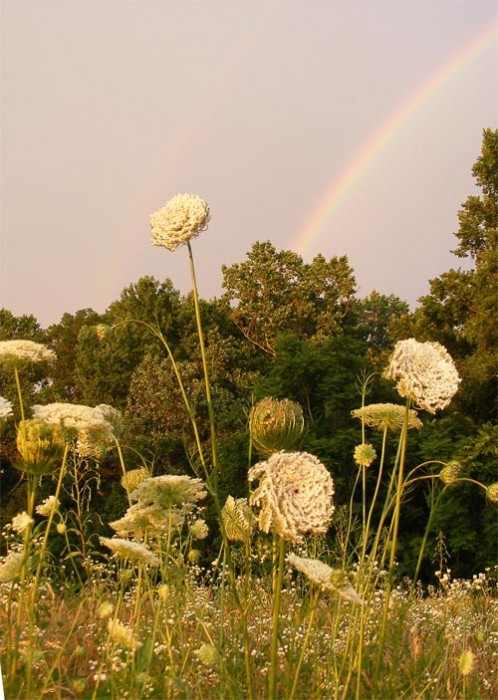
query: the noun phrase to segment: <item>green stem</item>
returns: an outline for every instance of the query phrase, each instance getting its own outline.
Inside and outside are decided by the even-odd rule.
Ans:
[[[273,595],[272,634],[270,656],[270,665],[268,693],[269,700],[276,700],[277,696],[277,689],[278,653],[278,645],[279,619],[281,604],[281,596],[284,570],[285,552],[285,540],[280,536],[279,541],[277,573],[274,583]]]
[[[314,596],[311,612],[308,619],[308,623],[304,639],[302,643],[301,650],[294,674],[293,684],[287,700],[293,700],[296,692],[301,669],[305,654],[311,634],[314,618],[318,603],[319,593],[318,591]]]
[[[17,367],[18,366],[14,365],[14,373],[19,403],[21,416],[21,420],[24,421],[25,419],[24,409],[20,381]]]

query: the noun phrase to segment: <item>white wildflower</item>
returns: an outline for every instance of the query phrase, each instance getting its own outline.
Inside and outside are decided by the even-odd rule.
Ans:
[[[100,542],[112,551],[118,556],[135,563],[142,563],[157,567],[160,563],[159,558],[145,546],[139,543],[119,538],[111,538],[100,537]]]
[[[373,462],[376,458],[377,454],[375,450],[371,444],[363,443],[355,447],[354,454],[354,461],[358,466],[368,468]]]
[[[37,513],[43,516],[49,516],[54,509],[54,511],[58,510],[60,504],[57,498],[53,494],[46,499],[42,503],[36,507],[36,513]]]
[[[196,519],[190,526],[190,533],[193,539],[200,540],[204,539],[209,535],[209,531],[208,527],[206,523],[203,519]]]
[[[34,522],[34,521],[25,510],[21,513],[16,515],[12,520],[12,529],[17,532],[21,533],[28,529]]]
[[[12,403],[8,400],[1,396],[0,397],[0,420],[8,417],[12,415],[13,411],[12,407]]]
[[[201,231],[206,230],[210,215],[209,206],[202,198],[196,195],[184,194],[178,194],[168,201],[165,206],[150,216],[151,230],[151,239],[154,245],[164,247],[171,251],[175,250],[178,246],[186,244]]]
[[[207,493],[201,479],[191,477],[184,475],[160,475],[162,476],[152,477],[142,481],[134,491],[129,495],[132,500],[139,501],[142,506],[149,505],[154,505],[166,509],[178,507],[185,511],[190,511],[196,502],[206,497]]]
[[[51,362],[55,361],[56,357],[55,353],[43,344],[28,340],[7,340],[5,341],[0,341],[0,362],[4,362],[10,364],[15,364],[19,362]]]
[[[427,342],[421,343],[412,338],[397,342],[384,375],[387,379],[397,380],[396,388],[401,397],[411,399],[416,406],[433,414],[438,410],[444,409],[450,402],[457,390],[461,380],[452,359],[446,349],[437,342]]]
[[[287,560],[290,566],[304,574],[311,582],[325,592],[339,593],[344,599],[362,604],[361,598],[349,582],[346,574],[340,570],[335,570],[323,562],[319,560],[304,557],[300,557],[293,553],[287,555]]]
[[[380,431],[387,430],[394,432],[399,432],[403,425],[407,414],[405,406],[391,403],[380,403],[367,405],[352,411],[352,416],[361,420],[368,426],[376,429]],[[422,421],[418,418],[417,413],[414,409],[409,409],[408,414],[408,429],[413,428],[422,428]]]
[[[130,628],[124,625],[117,619],[108,620],[107,628],[109,635],[113,642],[122,647],[133,651],[136,650],[139,644]]]
[[[0,564],[0,583],[5,583],[13,581],[19,575],[24,559],[24,554],[19,552],[10,552],[3,560]]]
[[[282,537],[299,543],[307,533],[321,535],[326,534],[334,509],[332,497],[334,492],[333,480],[324,465],[314,456],[305,452],[289,453],[282,452],[271,455],[267,461],[257,464],[249,470],[248,481],[259,480],[261,485],[250,495],[250,504],[260,507],[258,522],[260,529],[264,532],[274,531]]]

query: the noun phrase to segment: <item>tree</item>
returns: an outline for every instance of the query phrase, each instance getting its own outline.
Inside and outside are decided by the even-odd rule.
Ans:
[[[292,251],[277,251],[271,242],[255,242],[245,262],[222,268],[224,278],[223,285],[226,290],[225,297],[230,302],[232,319],[236,326],[249,341],[269,355],[275,355],[278,336],[283,333],[291,333],[300,338],[308,338],[317,335],[326,336],[339,332],[349,309],[355,290],[355,279],[346,257],[335,257],[328,261],[321,255],[316,256],[311,264],[305,264],[300,256]]]

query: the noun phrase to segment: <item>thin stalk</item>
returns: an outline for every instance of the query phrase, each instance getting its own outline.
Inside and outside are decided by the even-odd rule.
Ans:
[[[21,420],[24,421],[25,419],[24,409],[21,389],[19,376],[17,367],[18,366],[14,365],[14,373],[19,403],[21,416]]]
[[[274,582],[273,596],[272,634],[270,656],[270,665],[268,694],[269,700],[276,700],[277,696],[277,686],[278,656],[278,641],[279,619],[281,604],[281,596],[284,570],[285,550],[285,540],[280,536],[279,541],[277,571],[277,575]]]
[[[304,639],[302,643],[301,650],[294,674],[293,684],[287,700],[293,700],[297,689],[300,673],[306,650],[308,646],[316,610],[318,605],[318,599],[321,592],[317,591],[314,596],[311,612],[308,619],[308,623]]]

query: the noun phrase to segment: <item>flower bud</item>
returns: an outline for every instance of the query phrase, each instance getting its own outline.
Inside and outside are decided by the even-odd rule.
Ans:
[[[290,451],[294,448],[301,437],[304,427],[304,420],[301,406],[297,403],[286,399],[278,400],[268,397],[258,402],[251,410],[249,418],[250,435],[255,448],[266,456],[283,450]]]
[[[22,420],[18,426],[16,442],[18,451],[23,461],[22,465],[16,465],[18,469],[39,476],[55,470],[60,464],[64,453],[65,443],[63,431],[59,426],[50,425],[38,419]]]

